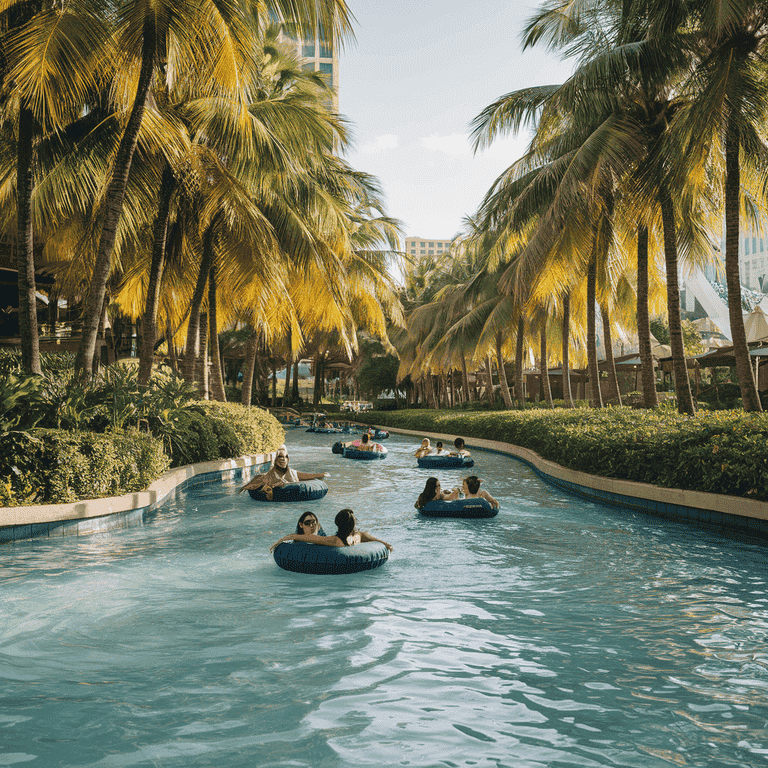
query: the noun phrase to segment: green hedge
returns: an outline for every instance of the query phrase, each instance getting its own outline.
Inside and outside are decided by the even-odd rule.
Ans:
[[[387,412],[370,412],[354,417],[361,422],[427,432],[435,432],[501,441],[534,450],[543,457],[566,467],[596,475],[649,483],[661,486],[704,491],[768,500],[768,414],[751,414],[740,411],[701,412],[690,418],[667,408],[650,411],[621,408],[592,409],[576,408],[556,411],[536,410],[470,413],[418,410]]]
[[[169,409],[153,419],[153,434],[135,428],[109,430],[105,432],[40,428],[27,431],[0,429],[0,507],[67,502],[85,499],[114,496],[145,489],[169,467],[205,461],[273,451],[284,441],[285,433],[277,420],[266,411],[237,404],[196,401],[189,408]]]
[[[164,439],[172,460],[172,466],[274,451],[285,440],[285,432],[279,423],[269,412],[257,407],[248,407],[235,403],[222,403],[211,401],[197,401],[195,410],[188,410],[177,413],[173,422],[164,432]]]
[[[132,430],[101,433],[40,429],[33,433],[13,432],[0,435],[0,506],[74,502],[78,500],[113,496],[144,489],[168,468],[170,462],[160,440],[144,432]]]

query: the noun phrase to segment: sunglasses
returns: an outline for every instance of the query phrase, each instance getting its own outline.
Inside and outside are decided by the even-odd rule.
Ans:
[[[301,527],[306,526],[313,526],[318,525],[318,521],[316,520],[306,520],[300,523]]]
[[[283,458],[287,459],[289,458],[288,454],[278,454],[276,457],[276,459]]]

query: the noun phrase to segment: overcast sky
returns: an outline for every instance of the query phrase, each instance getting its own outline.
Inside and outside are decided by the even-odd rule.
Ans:
[[[500,139],[490,148],[474,157],[468,138],[472,119],[501,95],[527,86],[564,82],[572,66],[540,47],[522,52],[521,31],[537,4],[505,0],[347,0],[356,18],[355,37],[340,54],[340,110],[352,125],[355,146],[346,156],[353,167],[377,176],[385,194],[388,214],[402,221],[405,236],[451,239],[461,229],[463,217],[473,214],[491,183],[525,150],[527,136]]]

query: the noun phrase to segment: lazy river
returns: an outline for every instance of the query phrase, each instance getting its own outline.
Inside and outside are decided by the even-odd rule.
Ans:
[[[476,520],[423,518],[412,507],[430,471],[417,468],[412,454],[419,440],[392,435],[385,460],[361,463],[331,453],[336,436],[288,432],[291,467],[306,471],[329,471],[329,493],[319,501],[280,504],[254,503],[233,478],[186,491],[162,504],[140,527],[76,536],[24,541],[0,547],[0,766],[117,768],[173,766],[349,768],[363,766],[555,768],[765,766],[768,759],[768,547],[730,539],[715,532],[592,504],[545,485],[527,466],[501,454],[474,450],[475,469],[436,471],[445,488],[473,472],[502,504],[498,517]],[[354,508],[361,527],[395,546],[388,562],[376,570],[343,576],[304,575],[280,570],[269,553],[269,545],[293,529],[300,512],[312,508],[328,533],[334,533],[333,516],[345,505]]]

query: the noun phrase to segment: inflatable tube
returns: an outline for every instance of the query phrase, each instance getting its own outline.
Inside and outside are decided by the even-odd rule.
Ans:
[[[300,541],[290,541],[279,544],[274,551],[274,559],[278,566],[286,570],[298,573],[327,574],[337,575],[371,570],[384,564],[388,558],[388,551],[385,545],[379,542],[367,542],[347,547],[335,547],[312,544]]]
[[[493,508],[489,502],[481,498],[467,498],[450,501],[430,501],[420,511],[421,515],[432,517],[475,518],[484,518],[495,517],[498,513],[498,509]]]
[[[273,489],[273,502],[296,502],[321,499],[328,493],[328,485],[322,480],[317,479],[288,484]],[[251,498],[257,501],[269,501],[262,490],[249,489],[249,494]]]
[[[453,456],[427,455],[417,459],[418,466],[424,468],[470,468],[474,466],[474,461],[471,457],[463,456]]]
[[[374,439],[379,440],[386,439],[390,436],[388,431],[376,429],[374,435],[373,434]]]
[[[330,434],[336,434],[341,432],[341,430],[337,428],[315,428],[315,433]]]
[[[380,445],[380,450],[361,450],[350,446],[343,449],[343,457],[345,458],[361,460],[366,460],[385,459],[388,450]]]

